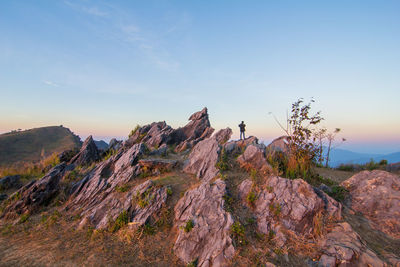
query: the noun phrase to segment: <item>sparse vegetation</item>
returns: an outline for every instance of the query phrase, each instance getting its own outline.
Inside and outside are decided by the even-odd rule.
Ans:
[[[234,239],[237,243],[237,245],[246,245],[247,243],[246,239],[245,238],[245,229],[243,225],[238,221],[237,221],[233,223],[231,227],[231,232],[234,238]]]
[[[25,213],[20,216],[19,223],[25,223],[29,218],[29,214],[27,213]]]
[[[226,149],[223,149],[220,154],[218,162],[216,164],[216,168],[220,170],[221,171],[227,171],[229,168],[228,160],[228,156],[225,150]]]
[[[270,202],[269,207],[270,212],[272,212],[274,216],[279,217],[279,216],[281,212],[281,205],[278,203],[271,203]]]
[[[327,192],[329,196],[330,196],[336,200],[342,202],[343,202],[348,192],[344,187],[338,185],[334,185],[331,187],[332,191],[333,192]]]
[[[246,199],[249,205],[254,206],[255,200],[256,202],[257,197],[256,193],[254,191],[250,191],[247,196]]]
[[[121,193],[126,192],[130,189],[130,186],[127,184],[123,184],[125,185],[117,186],[115,188],[116,191]]]
[[[128,136],[129,139],[131,136],[132,136],[139,130],[141,126],[137,124],[133,130],[132,129]]]
[[[191,220],[188,220],[185,225],[185,226],[182,227],[183,230],[187,233],[191,231],[194,226],[194,221],[190,219]]]
[[[124,211],[120,214],[119,214],[114,223],[112,223],[110,228],[109,229],[110,232],[116,232],[123,227],[128,224],[129,220],[128,213],[127,211]]]

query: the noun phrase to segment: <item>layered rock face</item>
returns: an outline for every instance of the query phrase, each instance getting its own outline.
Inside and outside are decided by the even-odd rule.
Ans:
[[[243,154],[239,156],[237,160],[242,168],[249,169],[247,170],[254,169],[255,169],[262,172],[262,173],[267,174],[272,172],[272,168],[267,162],[265,156],[265,147],[261,145],[256,145],[252,144],[248,146],[247,147]]]
[[[70,164],[74,164],[83,166],[85,165],[89,165],[94,162],[98,161],[100,159],[100,155],[96,145],[94,141],[93,140],[92,136],[89,136],[85,141],[82,146],[80,152],[71,159]]]
[[[209,181],[214,178],[218,174],[218,170],[216,167],[222,148],[221,144],[225,142],[231,137],[232,131],[229,127],[218,132],[211,137],[204,140],[198,143],[193,149],[189,156],[188,162],[184,168],[184,172],[195,174],[196,176],[204,181]]]
[[[165,203],[167,198],[166,188],[155,188],[152,181],[149,180],[141,184],[130,189],[127,193],[122,193],[114,191],[107,194],[103,200],[99,203],[86,209],[81,215],[83,218],[80,224],[81,227],[89,223],[97,229],[103,229],[112,226],[111,224],[124,212],[126,212],[130,226],[134,228],[140,227],[149,221],[150,217],[155,216]]]
[[[197,259],[197,266],[227,266],[227,262],[234,256],[234,249],[230,235],[230,228],[233,223],[233,219],[230,213],[224,211],[224,201],[223,197],[226,193],[226,185],[222,180],[218,179],[213,184],[203,183],[198,187],[192,190],[186,192],[184,196],[179,201],[175,207],[175,219],[178,227],[180,227],[179,234],[174,246],[175,254],[186,263],[192,262]],[[193,229],[188,229],[186,225],[191,221],[193,224]]]
[[[322,254],[319,260],[319,266],[329,267],[342,266],[355,266],[359,267],[368,266],[380,267],[387,266],[383,261],[378,258],[376,254],[366,247],[366,246],[362,241],[359,236],[351,227],[347,222],[337,224],[320,242],[320,246],[322,251]]]
[[[12,188],[17,188],[21,187],[20,176],[21,175],[13,175],[11,176],[6,176],[2,178],[0,178],[0,189],[4,190]]]
[[[266,150],[270,153],[277,152],[281,152],[285,154],[287,154],[289,151],[288,140],[288,136],[282,136],[280,137],[275,139],[267,146]]]
[[[98,164],[87,176],[73,186],[71,199],[69,204],[67,205],[67,209],[77,209],[79,208],[84,210],[100,203],[103,197],[99,194],[106,195],[113,191],[117,185],[122,185],[130,181],[131,179],[140,174],[140,166],[137,164],[140,156],[142,155],[145,150],[145,146],[141,143],[134,145],[126,151],[121,150],[115,155],[103,162]]]
[[[261,186],[262,190],[257,190],[253,189],[253,182],[249,180],[243,181],[239,187],[240,195],[244,201],[250,193],[254,194],[254,201],[250,205],[257,219],[257,225],[260,232],[268,234],[271,230],[275,233],[278,244],[283,245],[286,239],[281,230],[284,228],[309,237],[313,234],[313,224],[317,216],[324,212],[336,220],[341,219],[341,204],[331,198],[321,191],[317,194],[311,186],[302,179],[291,180],[275,176],[267,177],[265,183]],[[324,196],[322,199],[319,194]]]
[[[55,195],[59,189],[59,183],[64,173],[66,165],[67,164],[63,163],[58,165],[52,169],[42,178],[40,180],[32,181],[17,191],[17,192],[10,196],[10,204],[4,208],[2,217],[6,217],[11,218],[17,215],[27,213],[34,213],[39,207],[48,203]]]
[[[375,170],[373,171],[363,171],[356,174],[341,184],[343,186],[349,191],[349,196],[348,201],[349,207],[355,211],[362,213],[367,218],[371,221],[371,226],[376,229],[381,231],[394,238],[400,238],[400,178],[396,175],[385,171]]]

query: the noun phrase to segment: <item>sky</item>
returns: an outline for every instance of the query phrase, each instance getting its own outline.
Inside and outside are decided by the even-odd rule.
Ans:
[[[83,138],[91,134],[97,139],[125,138],[136,124],[142,125],[157,121],[165,121],[174,128],[185,125],[190,115],[204,107],[208,108],[211,125],[217,129],[229,127],[234,131],[233,139],[239,137],[238,123],[243,120],[247,124],[246,133],[267,142],[284,134],[270,114],[272,112],[283,123],[292,103],[300,98],[316,100],[311,111],[321,111],[324,118],[322,125],[329,129],[342,128],[341,136],[347,139],[340,147],[358,152],[389,153],[400,151],[400,1],[285,1],[157,1],[23,0],[19,1],[5,0],[0,2],[0,132],[54,125],[64,125]]]

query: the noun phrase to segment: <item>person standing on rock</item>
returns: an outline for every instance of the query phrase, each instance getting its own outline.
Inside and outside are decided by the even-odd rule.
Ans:
[[[245,126],[244,121],[242,121],[241,124],[238,125],[240,129],[240,140],[242,140],[242,136],[243,134],[243,139],[245,139],[245,130],[246,124]]]

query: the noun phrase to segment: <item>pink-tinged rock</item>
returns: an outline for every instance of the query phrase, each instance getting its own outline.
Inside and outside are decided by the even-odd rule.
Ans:
[[[28,184],[21,188],[15,193],[9,197],[10,201],[10,204],[6,206],[1,217],[12,218],[18,215],[26,213],[33,213],[37,211],[40,207],[46,204],[58,193],[59,189],[59,183],[64,173],[67,164],[63,163],[58,165],[53,168],[42,178],[38,180],[29,182]]]
[[[256,195],[256,199],[251,207],[257,219],[258,230],[266,234],[271,230],[276,233],[277,244],[283,245],[286,239],[281,231],[282,227],[295,232],[304,236],[312,235],[314,218],[320,213],[324,213],[329,214],[332,218],[337,220],[341,218],[341,204],[337,202],[321,191],[315,192],[314,188],[301,179],[291,180],[275,176],[271,176],[266,179],[265,184],[261,185],[259,191],[253,191]],[[239,186],[239,195],[245,204],[247,196],[252,189],[253,182],[249,180],[245,180]]]
[[[236,153],[240,153],[246,149],[248,145],[256,145],[258,144],[258,140],[256,137],[252,136],[249,137],[243,140],[235,140],[227,142],[224,146],[225,151],[229,154]]]
[[[381,231],[390,236],[399,239],[400,237],[400,180],[399,176],[385,171],[376,170],[372,171],[363,171],[356,174],[341,184],[343,186],[349,191],[349,196],[348,203],[353,210],[361,213],[371,221],[371,226],[376,229]]]
[[[226,128],[217,132],[213,136],[202,141],[197,144],[193,149],[189,156],[188,161],[184,168],[184,172],[195,174],[199,178],[205,181],[209,181],[214,178],[218,174],[218,170],[215,166],[219,159],[219,155],[222,151],[221,144],[231,137],[232,131],[230,128]]]
[[[159,188],[153,187],[153,181],[149,180],[141,184],[130,189],[125,193],[116,192],[115,190],[107,195],[101,202],[86,209],[81,214],[82,218],[81,225],[89,223],[97,229],[103,229],[108,227],[110,222],[115,221],[120,214],[126,210],[130,227],[135,228],[142,226],[158,213],[167,200],[167,193],[165,187]],[[140,197],[143,201],[141,205],[138,203]]]
[[[368,249],[364,243],[361,240],[359,236],[351,227],[347,222],[343,222],[336,225],[323,239],[319,241],[319,245],[322,251],[322,254],[319,260],[319,266],[329,267],[342,266],[351,266],[360,267],[369,266],[380,267],[387,266],[377,256],[375,253]]]
[[[84,165],[89,165],[94,162],[98,161],[100,159],[100,155],[96,145],[93,140],[92,136],[89,136],[84,142],[78,154],[77,154],[71,159],[69,163],[71,164]]]
[[[186,192],[182,198],[180,199],[175,207],[175,218],[177,226],[179,229],[179,234],[174,246],[174,253],[186,264],[197,259],[200,267],[210,266],[227,266],[229,260],[233,257],[235,252],[230,235],[230,228],[233,223],[233,219],[230,213],[224,211],[224,201],[223,197],[226,193],[226,183],[218,178],[213,184],[203,183],[198,187]],[[194,226],[190,231],[186,232],[183,229],[189,220],[193,220]]]
[[[270,173],[272,172],[272,168],[268,163],[266,160],[265,155],[265,150],[263,146],[259,145],[249,145],[241,156],[239,156],[237,160],[242,168],[249,169],[255,169],[262,172],[263,173]]]
[[[286,154],[289,153],[288,138],[288,136],[281,136],[281,137],[274,139],[266,148],[269,153],[278,152],[282,152]]]

